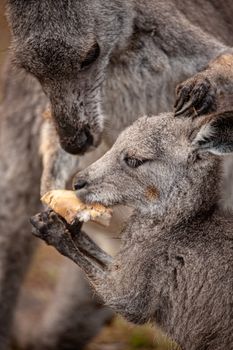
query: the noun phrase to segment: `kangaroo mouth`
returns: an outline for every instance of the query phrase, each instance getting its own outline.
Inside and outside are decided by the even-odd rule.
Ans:
[[[82,189],[77,191],[76,192],[77,197],[84,203],[87,204],[100,204],[106,207],[112,208],[113,207],[117,205],[122,204],[114,199],[109,193],[108,196],[103,196],[103,194],[86,189]]]

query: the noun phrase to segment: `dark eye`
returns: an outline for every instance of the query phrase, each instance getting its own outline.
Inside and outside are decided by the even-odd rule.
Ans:
[[[82,61],[81,65],[81,69],[86,68],[96,61],[99,56],[100,52],[100,48],[97,42],[90,50],[87,55],[85,59]]]
[[[145,159],[139,159],[132,157],[126,156],[124,159],[125,163],[131,168],[136,168],[140,166],[149,160]]]

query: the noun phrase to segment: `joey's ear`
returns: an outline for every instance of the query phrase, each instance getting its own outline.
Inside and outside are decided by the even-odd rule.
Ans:
[[[221,155],[231,153],[233,152],[233,111],[231,112],[225,112],[218,115],[215,115],[210,118],[207,118],[205,123],[201,125],[195,137],[192,142],[192,145],[198,150],[202,151],[206,151],[216,155]]]

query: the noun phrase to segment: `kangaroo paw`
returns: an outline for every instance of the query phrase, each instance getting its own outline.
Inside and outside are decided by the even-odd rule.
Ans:
[[[106,264],[109,260],[107,254],[103,252],[100,248],[93,243],[89,253],[86,251],[85,247],[79,247],[76,241],[72,238],[73,235],[64,221],[54,212],[50,210],[36,215],[30,219],[31,223],[34,227],[33,234],[38,237],[45,241],[48,245],[52,245],[54,247],[63,255],[74,261],[87,275],[90,278],[91,282],[99,280],[104,276],[104,272],[107,268]],[[85,240],[83,241],[90,249],[90,238],[87,245]],[[100,265],[97,261],[104,262]],[[76,233],[82,235],[81,231]],[[78,248],[83,248],[82,251]]]
[[[66,225],[62,219],[54,212],[50,210],[38,214],[34,216],[30,219],[30,221],[34,228],[33,230],[33,234],[38,237],[44,240],[47,244],[57,246],[58,243],[66,237],[70,237],[70,233],[67,228]]]
[[[216,101],[217,99],[217,89],[214,83],[213,85],[210,80],[202,74],[198,74],[182,83],[177,87],[177,98],[174,106],[175,110],[175,116],[195,117],[215,111],[217,107]]]

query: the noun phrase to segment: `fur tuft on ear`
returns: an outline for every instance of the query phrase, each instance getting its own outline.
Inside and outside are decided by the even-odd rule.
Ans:
[[[218,115],[214,115],[211,119],[209,118],[207,119],[205,124],[203,126],[203,123],[196,136],[192,142],[192,145],[197,149],[204,151],[209,152],[216,155],[222,155],[227,154],[233,152],[233,111],[228,111]]]

